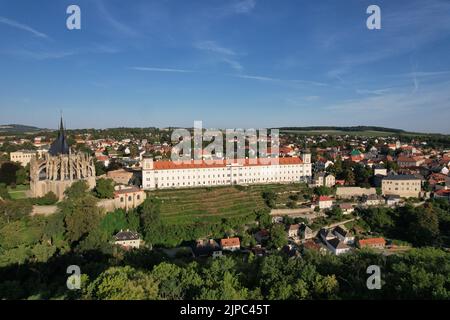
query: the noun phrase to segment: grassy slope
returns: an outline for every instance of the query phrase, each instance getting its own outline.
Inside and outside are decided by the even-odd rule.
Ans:
[[[217,219],[236,217],[243,217],[251,213],[256,209],[266,208],[261,193],[262,191],[270,189],[277,193],[282,197],[282,193],[292,191],[299,191],[301,187],[299,184],[276,184],[274,185],[260,185],[244,187],[236,187],[230,186],[224,187],[204,188],[161,190],[151,192],[150,194],[156,196],[162,200],[161,215],[166,222],[176,224],[191,223],[197,221],[217,221]]]

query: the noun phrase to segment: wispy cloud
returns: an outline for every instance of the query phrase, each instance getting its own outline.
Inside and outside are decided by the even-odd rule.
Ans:
[[[75,55],[77,53],[73,51],[52,51],[32,50],[28,50],[21,49],[17,50],[6,50],[0,51],[0,54],[4,54],[27,59],[38,60],[46,60],[61,59],[66,57]]]
[[[37,30],[25,24],[0,16],[0,23],[7,25],[11,27],[25,31],[31,33],[35,36],[41,38],[49,39],[48,35]]]
[[[235,12],[240,14],[244,13],[248,13],[252,11],[256,6],[256,0],[238,0],[237,2],[233,4],[233,8],[235,11]]]
[[[365,89],[357,89],[356,92],[357,94],[364,95],[382,95],[387,93],[391,91],[391,88],[386,88],[382,89],[377,89],[373,90]]]
[[[183,69],[168,68],[152,67],[131,67],[130,69],[138,71],[160,72],[165,72],[184,73],[190,73],[195,71]]]
[[[280,79],[273,78],[264,76],[248,75],[232,75],[235,77],[246,79],[256,80],[263,81],[280,81]]]
[[[237,53],[232,49],[219,45],[217,42],[208,40],[209,41],[202,41],[194,43],[194,48],[204,51],[208,53],[213,56],[216,61],[228,64],[232,68],[237,71],[241,71],[244,69],[241,63],[236,59]]]
[[[96,1],[97,5],[98,8],[101,14],[100,16],[113,28],[123,36],[132,37],[138,36],[140,34],[136,30],[117,19],[105,5],[102,1]]]
[[[282,79],[273,77],[256,75],[240,74],[236,74],[238,75],[231,75],[231,76],[239,78],[246,79],[262,81],[267,81],[276,82],[293,85],[301,85],[324,86],[328,86],[326,85],[328,84],[319,82],[306,80],[292,79]]]
[[[214,41],[207,40],[209,41],[201,41],[194,44],[194,46],[196,49],[208,51],[220,54],[231,56],[235,56],[236,54],[233,50],[225,47],[221,46]]]

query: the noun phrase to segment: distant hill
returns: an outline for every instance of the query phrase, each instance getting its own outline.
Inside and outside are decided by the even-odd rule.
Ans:
[[[0,133],[30,133],[37,132],[45,130],[37,127],[24,125],[16,124],[9,124],[7,125],[0,125]]]
[[[281,130],[298,131],[343,131],[350,132],[371,131],[387,132],[396,133],[406,133],[405,130],[389,128],[373,126],[355,126],[347,127],[327,126],[311,126],[307,127],[283,127],[277,128]]]

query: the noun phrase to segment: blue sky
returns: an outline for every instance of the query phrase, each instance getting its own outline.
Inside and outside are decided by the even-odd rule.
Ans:
[[[193,126],[194,120],[203,120],[204,127],[259,127],[325,125],[377,125],[418,131],[450,133],[450,0],[410,0],[406,1],[362,0],[312,0],[308,1],[288,0],[165,0],[103,1],[0,0],[0,124],[17,123],[53,128],[58,124],[59,111],[63,110],[68,128],[132,126]],[[82,30],[69,31],[66,27],[66,7],[75,3],[81,7]],[[366,26],[366,9],[372,3],[381,7],[382,30],[368,30]]]

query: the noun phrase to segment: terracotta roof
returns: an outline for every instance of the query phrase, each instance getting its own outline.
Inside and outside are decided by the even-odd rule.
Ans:
[[[221,247],[227,247],[236,246],[240,246],[240,239],[237,237],[233,237],[235,238],[229,238],[221,239],[220,243],[221,245]]]
[[[437,191],[434,193],[440,196],[450,196],[450,189],[442,189]]]
[[[386,242],[384,238],[380,237],[378,238],[361,239],[358,241],[360,246],[364,246],[379,245],[385,245]]]
[[[327,196],[320,196],[319,199],[319,201],[332,201],[333,199]]]
[[[154,170],[186,169],[207,168],[227,167],[227,160],[220,160],[208,161],[200,160],[196,161],[192,160],[188,163],[182,162],[176,162],[164,160],[162,161],[154,161]],[[303,162],[301,158],[297,157],[288,157],[286,158],[278,158],[276,159],[280,165],[289,165],[302,164]],[[269,165],[271,164],[262,163],[259,161],[255,164],[252,162],[256,159],[243,159],[241,160],[233,160],[233,163],[240,164],[244,166],[258,166]],[[254,160],[251,162],[249,161]]]

